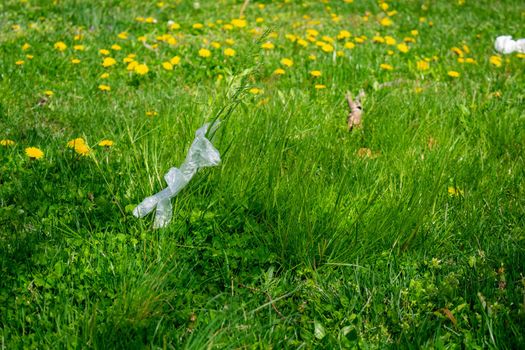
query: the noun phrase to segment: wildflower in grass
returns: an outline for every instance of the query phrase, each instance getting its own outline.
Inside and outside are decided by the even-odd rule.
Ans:
[[[387,70],[391,71],[395,68],[393,66],[389,64],[384,63],[380,65],[380,68],[383,70]]]
[[[204,27],[202,23],[196,23],[192,25],[192,28],[195,29],[199,30],[203,28]]]
[[[22,47],[23,52],[24,51],[28,50],[31,46],[30,44],[26,43],[24,43]]]
[[[244,19],[232,19],[230,23],[235,27],[239,28],[243,28],[247,26],[247,21]]]
[[[262,93],[262,90],[258,88],[254,87],[255,88],[251,88],[249,91],[250,94],[257,95]]]
[[[325,53],[330,53],[334,51],[334,47],[332,45],[328,44],[325,44],[321,46],[322,51],[327,52]]]
[[[34,58],[34,56],[29,54],[27,54],[26,57],[29,61],[30,60]]]
[[[464,192],[464,191],[456,187],[454,187],[450,186],[449,188],[448,186],[448,192],[449,196],[454,197],[463,196]]]
[[[261,49],[262,48],[266,50],[271,50],[275,48],[275,46],[271,41],[270,43],[269,41],[264,43],[261,45]]]
[[[411,37],[406,37],[402,40],[406,43],[411,42],[411,43],[415,43],[416,42],[415,38]]]
[[[147,65],[145,64],[137,64],[134,68],[134,72],[139,75],[144,75],[148,73],[149,71],[149,69]]]
[[[113,146],[114,144],[115,143],[111,140],[105,139],[101,141],[98,144],[99,146],[108,148]]]
[[[379,5],[379,6],[383,11],[387,11],[389,7],[389,5],[385,2],[381,2]]]
[[[223,28],[225,30],[233,30],[234,26],[228,23],[224,25]]]
[[[391,56],[394,55],[394,51],[392,50],[387,50],[387,54]]]
[[[79,137],[71,140],[67,142],[66,146],[69,148],[74,149],[77,145],[84,144],[85,144],[85,140],[84,139]]]
[[[157,23],[157,20],[155,18],[151,17],[147,17],[145,20],[145,22],[150,24]]]
[[[256,20],[256,24],[257,23],[259,24],[264,22],[264,18],[260,17],[256,18],[255,22]]]
[[[173,70],[173,65],[168,61],[162,63],[162,67],[166,70],[170,71]]]
[[[178,65],[180,63],[181,59],[179,56],[174,56],[174,57],[170,59],[170,63],[173,65]]]
[[[411,30],[411,32],[410,32],[412,36],[416,36],[420,34],[419,33],[418,30]]]
[[[234,49],[230,48],[226,48],[224,51],[224,55],[230,57],[231,57],[235,56],[236,52]]]
[[[54,92],[50,90],[45,90],[44,93],[46,96],[50,97],[54,95]]]
[[[293,65],[293,60],[289,58],[284,58],[282,59],[281,59],[280,63],[285,66],[288,67],[292,67]]]
[[[355,37],[354,40],[355,42],[360,44],[365,42],[365,39],[361,37]]]
[[[32,160],[36,160],[40,159],[44,157],[44,152],[38,148],[36,147],[29,147],[25,149],[25,154]]]
[[[19,60],[14,63],[19,66],[26,64],[25,63],[25,61],[21,60]]]
[[[159,114],[155,111],[147,111],[146,114],[146,116],[151,117],[157,116]]]
[[[120,33],[116,36],[120,39],[124,40],[128,39],[128,33],[126,32],[122,32]]]
[[[79,143],[74,145],[74,151],[78,154],[82,156],[88,156],[91,152],[91,148],[85,143]]]
[[[201,57],[205,58],[209,58],[211,55],[211,51],[205,48],[201,48],[198,52],[198,55]]]
[[[108,67],[115,65],[117,62],[114,58],[108,57],[104,58],[104,59],[102,63],[102,66],[107,68]]]
[[[345,30],[341,30],[338,34],[337,37],[338,40],[342,40],[347,39],[351,37],[351,33],[349,31]]]
[[[54,43],[54,48],[57,49],[57,50],[62,52],[66,50],[67,49],[67,45],[63,42],[61,41]]]
[[[235,41],[233,39],[229,38],[225,40],[225,44],[230,45],[230,46],[235,44]]]
[[[133,61],[133,60],[128,64],[126,69],[129,71],[134,71],[135,69],[139,64],[137,61]]]
[[[222,46],[221,45],[219,42],[215,42],[215,41],[211,43],[211,46],[216,49],[218,49]]]
[[[450,77],[454,78],[458,78],[460,75],[460,73],[456,71],[448,71],[447,74]]]
[[[14,146],[15,144],[16,143],[12,140],[8,139],[4,139],[0,140],[0,145],[6,147],[10,146]]]
[[[489,60],[489,62],[493,65],[497,67],[501,67],[502,63],[502,58],[499,56],[491,56]]]
[[[117,44],[113,44],[111,47],[112,50],[116,51],[120,51],[122,48],[121,46]]]
[[[308,46],[308,42],[306,40],[302,39],[298,39],[297,42],[298,45],[303,47],[307,47]]]
[[[385,39],[385,43],[390,46],[396,45],[397,42],[396,39],[391,36],[385,36],[384,39]]]
[[[144,17],[138,16],[140,17],[136,17],[135,20],[136,21],[140,23],[144,22],[145,18],[144,20]]]
[[[85,50],[85,46],[83,45],[74,45],[73,48],[73,50],[78,51],[83,51]]]
[[[429,62],[428,62],[425,60],[418,60],[416,64],[417,69],[421,71],[425,71],[429,69],[430,67]]]
[[[386,26],[384,27],[390,26],[394,23],[393,22],[389,17],[385,17],[381,19],[379,23],[380,23],[381,26]]]
[[[317,84],[313,87],[316,87],[314,88],[318,90],[322,89],[325,89],[326,87],[326,85],[322,84]]]
[[[453,52],[460,57],[463,57],[464,55],[464,53],[460,48],[456,47],[452,47],[451,50]]]
[[[72,60],[71,58],[71,63],[75,64],[79,64],[81,61],[81,60],[77,58],[73,58]]]
[[[345,42],[344,47],[344,48],[348,49],[352,49],[355,48],[355,44],[353,42],[349,41],[347,42]]]
[[[385,41],[384,37],[378,36],[377,35],[372,38],[372,42],[377,43],[384,43]]]
[[[477,62],[472,58],[466,58],[465,61],[466,63],[473,64],[477,64]]]
[[[403,53],[407,53],[409,51],[409,47],[405,43],[401,43],[397,45],[397,49],[401,52]]]
[[[109,85],[101,84],[98,86],[98,89],[101,91],[110,91],[111,89]]]
[[[314,71],[310,71],[310,75],[314,77],[320,77],[322,75],[321,71],[317,70],[312,70]]]
[[[169,30],[177,30],[181,28],[180,24],[172,21],[170,21],[169,20],[168,25]]]
[[[102,55],[106,56],[110,54],[110,51],[106,49],[100,49],[98,52]]]
[[[106,79],[110,76],[109,73],[104,73],[100,75],[101,80],[102,79]]]

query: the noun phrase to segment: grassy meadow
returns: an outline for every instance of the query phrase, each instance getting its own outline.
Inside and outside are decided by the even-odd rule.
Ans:
[[[493,42],[499,34],[525,38],[525,5],[524,1],[420,0],[393,1],[349,0],[235,0],[167,1],[5,0],[0,3],[0,349],[284,349],[424,348],[435,349],[517,349],[525,346],[525,54],[498,54]],[[200,170],[186,188],[173,198],[173,219],[166,228],[152,229],[153,214],[138,220],[131,212],[143,199],[165,188],[164,173],[183,162],[198,127],[217,118],[222,121],[212,141],[221,154],[221,165]],[[346,91],[356,96],[362,90],[363,123],[348,131]]]

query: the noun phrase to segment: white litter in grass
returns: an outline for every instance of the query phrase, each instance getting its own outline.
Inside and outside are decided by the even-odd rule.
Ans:
[[[515,52],[521,53],[525,53],[525,39],[512,40],[512,36],[500,36],[496,38],[494,46],[497,51],[504,54],[509,54]]]
[[[168,187],[157,193],[144,199],[133,211],[134,216],[141,218],[145,216],[149,213],[156,207],[155,219],[153,227],[158,228],[165,227],[171,221],[172,211],[171,198],[175,196],[188,184],[199,168],[215,166],[219,164],[221,160],[219,152],[206,137],[210,124],[205,124],[196,131],[195,138],[189,150],[185,160],[179,168],[173,167],[165,174],[164,178],[167,183]],[[211,133],[214,133],[219,123],[215,122],[211,128]]]

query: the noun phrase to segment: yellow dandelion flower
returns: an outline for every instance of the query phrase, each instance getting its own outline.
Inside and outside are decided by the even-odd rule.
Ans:
[[[82,156],[87,156],[91,153],[91,149],[90,148],[87,144],[83,143],[79,143],[74,145],[74,151],[78,154]]]
[[[464,55],[463,51],[460,48],[456,47],[452,47],[451,50],[452,51],[457,55],[460,57],[463,57]]]
[[[420,60],[416,62],[416,66],[418,70],[423,71],[425,71],[429,69],[430,67],[429,62],[428,62],[425,60]]]
[[[397,42],[396,39],[390,36],[385,36],[384,39],[385,39],[385,43],[390,46],[396,45]]]
[[[308,58],[309,60],[313,61],[317,60],[317,57],[314,55],[309,55]]]
[[[489,60],[489,62],[493,65],[497,67],[501,67],[502,63],[502,58],[499,56],[491,56]]]
[[[104,67],[109,67],[114,65],[118,62],[113,58],[109,57],[105,57],[102,63],[103,68]]]
[[[117,44],[113,44],[111,47],[112,50],[116,51],[120,51],[122,48],[121,46]]]
[[[316,84],[315,87],[315,89],[319,90],[321,89],[325,89],[326,87],[326,85],[322,84]]]
[[[225,44],[229,45],[231,45],[229,46],[234,45],[235,41],[233,39],[229,38],[225,40]]]
[[[383,70],[390,70],[390,71],[394,69],[394,67],[393,66],[389,64],[384,63],[380,65],[380,68]]]
[[[174,56],[174,57],[170,59],[170,63],[173,65],[178,65],[180,63],[181,59],[179,56]]]
[[[273,73],[275,75],[283,75],[285,74],[285,70],[281,68],[277,68]]]
[[[391,26],[393,23],[393,22],[389,17],[385,17],[381,19],[379,23],[380,23],[380,25],[387,27],[387,26]]]
[[[375,36],[372,38],[372,42],[377,43],[384,43],[385,41],[385,39],[383,37],[379,36]]]
[[[128,39],[128,33],[126,32],[122,32],[120,33],[116,36],[120,39],[124,40]]]
[[[99,146],[104,147],[110,147],[114,145],[114,142],[111,140],[105,139],[101,141],[98,144]]]
[[[201,48],[198,52],[198,55],[201,57],[205,58],[209,58],[211,55],[211,51],[205,48]]]
[[[466,57],[465,62],[471,64],[476,64],[477,62],[472,58],[467,58]]]
[[[247,26],[247,21],[244,19],[232,19],[230,23],[235,27],[239,28],[243,28]]]
[[[67,142],[66,146],[69,148],[75,148],[75,146],[81,144],[85,144],[85,140],[84,139],[79,137],[71,140]]]
[[[44,93],[46,96],[50,97],[54,95],[54,92],[50,90],[45,90]]]
[[[226,48],[224,51],[224,55],[230,57],[231,57],[235,56],[236,52],[234,49],[230,48]]]
[[[31,46],[30,44],[26,43],[24,43],[22,47],[23,52],[24,51],[28,50]]]
[[[106,56],[110,54],[110,51],[106,49],[100,49],[98,52],[102,55]]]
[[[447,74],[450,77],[454,78],[458,78],[460,75],[460,73],[456,71],[448,71]]]
[[[365,42],[365,39],[362,37],[355,37],[354,40],[356,43],[360,43],[360,44]]]
[[[101,74],[100,78],[102,79],[106,79],[110,76],[109,73],[104,73],[102,74]]]
[[[99,90],[102,91],[110,91],[111,89],[109,85],[100,84],[98,87]]]
[[[29,54],[25,56],[27,57],[26,58],[30,60],[34,58],[34,56]]]
[[[151,117],[157,116],[159,114],[155,111],[147,111],[146,114],[146,116]]]
[[[78,51],[83,51],[85,50],[85,46],[83,45],[74,45],[73,48],[73,50]]]
[[[389,7],[389,5],[385,2],[383,2],[379,4],[379,6],[383,11],[387,11]]]
[[[325,53],[330,53],[334,51],[334,47],[332,45],[328,44],[325,44],[321,46],[322,51],[327,52]]]
[[[180,24],[174,22],[170,24],[169,25],[169,29],[172,30],[176,30],[180,29],[181,25],[180,27]]]
[[[136,74],[143,75],[147,74],[149,71],[149,69],[147,65],[145,64],[138,64],[134,67],[134,71]]]
[[[194,29],[198,29],[198,30],[203,28],[204,27],[203,24],[199,23],[196,23],[192,25],[193,30]]]
[[[25,62],[23,60],[19,60],[15,62],[15,64],[20,66],[24,64]]]
[[[212,42],[211,45],[213,48],[218,49],[222,46],[221,45],[219,42]]]
[[[288,67],[292,67],[294,62],[293,61],[292,59],[288,58],[285,58],[281,59],[280,63],[285,66]]]
[[[260,17],[256,18],[256,23],[258,23],[259,24],[264,22],[264,18]]]
[[[128,64],[126,69],[129,71],[131,71],[135,70],[135,68],[140,64],[136,61],[133,61],[133,60]]]
[[[349,41],[344,44],[344,48],[348,49],[352,49],[355,48],[355,44],[352,42]]]
[[[151,17],[147,17],[145,20],[145,22],[150,24],[155,23],[157,23],[157,20],[155,18]]]
[[[168,61],[162,63],[162,67],[166,70],[170,71],[173,70],[173,65]]]
[[[254,87],[253,89],[252,87],[249,91],[249,93],[254,95],[261,94],[262,92],[262,90],[258,88]]]
[[[63,42],[61,41],[54,43],[54,48],[61,52],[66,50],[67,49],[67,45]]]
[[[77,58],[73,58],[72,60],[71,58],[71,63],[75,64],[79,64],[81,61],[81,60]]]
[[[261,47],[262,48],[266,50],[271,50],[275,48],[275,45],[271,42],[266,42],[262,44]]]
[[[308,42],[306,40],[302,39],[298,39],[297,42],[298,45],[303,47],[307,47],[308,46]]]
[[[411,32],[410,32],[412,36],[417,36],[419,34],[418,30],[411,30]]]
[[[310,75],[314,77],[320,77],[322,75],[321,71],[317,70],[312,70],[314,71],[310,71]]]
[[[338,40],[342,40],[347,39],[351,37],[351,33],[349,31],[345,30],[341,30],[338,34],[337,37]]]
[[[13,140],[7,139],[4,139],[0,140],[0,145],[6,147],[15,145],[15,142]]]
[[[25,153],[31,160],[40,159],[44,157],[44,152],[38,148],[36,147],[29,147],[25,149]]]
[[[397,49],[401,52],[403,53],[407,53],[409,51],[409,47],[405,43],[401,43],[397,45]]]

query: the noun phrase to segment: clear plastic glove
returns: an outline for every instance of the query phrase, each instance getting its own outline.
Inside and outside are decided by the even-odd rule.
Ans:
[[[512,36],[500,36],[496,38],[494,46],[497,51],[504,54],[509,54],[515,52],[521,53],[525,53],[525,39],[512,40]]]
[[[146,216],[156,207],[154,223],[154,228],[165,227],[171,221],[172,215],[172,211],[171,198],[175,196],[188,184],[199,168],[215,166],[219,164],[221,160],[219,152],[206,137],[210,125],[206,124],[200,128],[196,132],[195,138],[189,150],[186,158],[180,168],[173,167],[165,174],[164,178],[167,183],[168,187],[157,193],[144,199],[133,211],[134,216],[140,218]],[[212,134],[218,126],[218,122],[215,122],[211,128]]]

